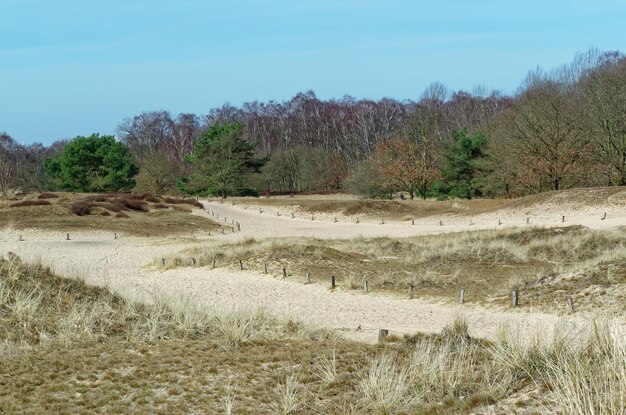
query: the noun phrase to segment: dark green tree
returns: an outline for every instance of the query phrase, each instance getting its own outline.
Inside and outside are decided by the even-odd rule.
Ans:
[[[116,191],[130,189],[135,185],[134,176],[139,172],[138,168],[133,162],[133,158],[130,154],[126,145],[116,140],[114,136],[94,134],[88,137],[78,136],[65,146],[62,154],[58,157],[45,160],[46,173],[52,177],[59,179],[61,187],[70,191],[91,192]]]
[[[485,151],[487,140],[483,133],[479,132],[469,135],[466,128],[461,130],[454,130],[452,134],[454,142],[445,149],[444,156],[443,180],[446,193],[450,196],[470,199],[481,195],[478,179],[483,170],[483,163],[486,156]]]
[[[179,182],[179,187],[184,191],[190,193],[204,193],[212,195],[218,195],[224,198],[230,195],[258,194],[253,188],[253,176],[259,174],[261,168],[266,160],[255,156],[256,144],[251,144],[243,140],[243,126],[238,123],[223,122],[214,124],[200,135],[188,160],[194,169],[190,177]]]

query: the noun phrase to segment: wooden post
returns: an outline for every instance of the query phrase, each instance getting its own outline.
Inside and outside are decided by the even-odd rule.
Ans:
[[[237,230],[240,231],[241,229],[239,221],[237,224]]]
[[[605,211],[604,214],[602,218],[601,219],[601,220],[605,220],[607,216],[607,214]]]
[[[23,241],[23,239],[22,235],[19,235],[19,237],[18,241],[21,241],[19,242]]]
[[[498,221],[498,225],[501,225],[502,224],[500,218]]]
[[[285,267],[282,268],[283,276],[284,277],[286,278],[287,276],[287,271]]]
[[[360,223],[360,219],[358,218],[356,218],[356,222],[357,224]]]
[[[529,224],[529,217],[527,217],[526,220],[526,224]]]
[[[165,266],[165,258],[162,258],[161,263],[162,266]]]
[[[412,284],[409,284],[408,289],[408,297],[409,299],[413,299],[413,295],[414,287]]]
[[[235,201],[232,201],[232,206],[236,205],[235,204]]]
[[[208,236],[211,236],[211,230],[208,230]]]
[[[517,307],[519,303],[518,293],[518,289],[516,288],[515,287],[512,291],[512,307]]]
[[[310,272],[307,272],[306,275],[306,285],[311,284],[311,276]]]
[[[460,289],[460,304],[464,304],[465,300],[465,289],[461,288],[463,289]]]
[[[381,224],[384,225],[385,224],[384,219],[381,219]]]
[[[241,259],[239,261],[239,266],[240,270],[243,270],[243,263]]]
[[[259,208],[259,213],[262,214],[263,212],[262,208],[260,206]]]
[[[312,222],[314,220],[314,216],[312,214],[311,219]]]
[[[366,279],[364,282],[364,292],[367,293],[369,292],[369,287],[368,282]]]
[[[293,213],[291,213],[291,217],[292,219],[295,218],[295,214]]]
[[[565,221],[565,217],[566,216],[562,215],[562,223],[566,222]]]
[[[567,299],[567,307],[569,315],[574,313],[574,304],[572,296],[568,296]]]
[[[212,269],[215,269],[216,265],[216,261],[214,258],[212,261]]]
[[[441,219],[439,222],[439,226],[443,226],[443,223]]]
[[[69,233],[66,233],[66,240],[70,241],[68,240],[70,240],[70,236]]]
[[[412,225],[416,224],[413,222],[415,222],[413,219],[411,225]]]
[[[191,260],[192,267],[193,266],[197,265],[196,264],[196,259],[192,257]]]
[[[264,265],[264,273],[267,274],[268,272],[268,267],[266,262]]]
[[[146,233],[148,234],[145,236],[150,237],[150,233]]]
[[[224,221],[227,223],[228,222],[227,217],[224,217]]]
[[[331,276],[331,289],[335,289],[336,287],[336,278],[333,274],[333,276]]]
[[[334,221],[336,224],[338,221],[338,220],[335,216]]]
[[[117,235],[118,234],[114,233],[114,239],[117,240]]]
[[[381,343],[385,341],[387,336],[388,336],[389,332],[387,329],[379,329],[378,342],[379,343]]]
[[[280,212],[278,210],[276,213],[276,216],[280,217],[278,216],[280,216]]]

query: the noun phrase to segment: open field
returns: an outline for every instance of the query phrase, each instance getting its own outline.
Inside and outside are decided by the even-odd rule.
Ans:
[[[0,413],[202,413],[439,414],[624,413],[626,372],[624,364],[624,297],[626,293],[626,191],[618,188],[568,191],[500,203],[485,201],[461,212],[445,211],[451,202],[432,202],[437,214],[402,216],[312,210],[280,204],[259,206],[265,199],[203,201],[203,210],[191,204],[144,200],[124,211],[129,219],[100,215],[117,195],[100,202],[69,194],[49,199],[51,205],[1,207],[0,262]],[[88,216],[72,214],[73,203],[94,203]],[[511,309],[510,289],[519,289],[520,307]],[[387,341],[376,345],[379,329],[389,329]],[[566,298],[572,296],[576,311],[568,316]],[[465,305],[458,304],[459,288],[466,289]],[[329,290],[330,275],[336,276],[337,289]],[[414,299],[407,298],[407,285],[414,286]],[[327,197],[332,205],[346,196]],[[311,272],[312,284],[304,284],[306,272]],[[370,293],[362,292],[367,279]]]
[[[93,194],[50,193],[44,194],[44,198],[28,197],[18,202],[0,200],[0,223],[2,228],[9,227],[16,229],[46,229],[64,232],[77,231],[105,230],[133,235],[152,235],[189,234],[193,232],[206,232],[219,228],[214,222],[198,216],[190,216],[192,209],[198,207],[195,199],[159,198],[146,194],[135,196],[120,194],[103,195]]]

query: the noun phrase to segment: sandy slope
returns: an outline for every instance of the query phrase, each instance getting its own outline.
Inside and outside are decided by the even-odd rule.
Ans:
[[[145,299],[161,292],[189,296],[212,307],[264,306],[273,313],[292,315],[317,325],[340,329],[350,337],[366,341],[375,341],[378,329],[385,328],[396,334],[438,331],[460,313],[467,318],[472,336],[494,338],[500,324],[511,324],[522,327],[525,332],[531,332],[556,321],[556,315],[524,311],[514,312],[490,309],[469,305],[462,307],[434,303],[419,299],[409,300],[380,295],[340,291],[331,292],[325,284],[304,285],[248,272],[234,272],[226,269],[180,268],[162,272],[145,266],[153,259],[179,250],[194,243],[202,243],[202,239],[188,240],[169,238],[139,238],[123,237],[114,241],[111,232],[75,233],[70,241],[65,241],[65,234],[35,231],[17,231],[6,229],[0,234],[0,256],[12,251],[28,261],[40,261],[60,274],[72,277],[82,277],[95,284],[106,285],[130,297]],[[234,240],[247,237],[304,236],[322,238],[348,238],[360,236],[400,236],[512,226],[527,226],[521,213],[532,216],[534,225],[561,226],[560,215],[554,218],[556,211],[545,205],[518,213],[515,209],[473,217],[471,226],[467,217],[445,217],[443,227],[430,217],[411,223],[386,223],[364,222],[357,224],[348,218],[320,217],[310,220],[310,215],[293,218],[289,215],[276,216],[276,212],[265,210],[262,214],[255,208],[208,202],[207,212],[197,211],[197,215],[219,214],[222,222],[225,216],[230,224],[233,219],[241,223],[241,232],[214,236],[210,239]],[[626,225],[626,209],[602,206],[568,211],[562,203],[557,209],[567,215],[566,225],[579,224],[596,228]],[[601,221],[599,212],[610,211],[607,220]],[[25,241],[17,242],[20,233]],[[499,218],[504,225],[498,225]]]

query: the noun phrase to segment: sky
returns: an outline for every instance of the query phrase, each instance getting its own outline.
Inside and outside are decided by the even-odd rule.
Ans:
[[[206,114],[211,108],[227,103],[238,105],[250,101],[287,100],[298,92],[312,89],[322,100],[346,95],[374,99],[385,97],[416,100],[431,82],[441,82],[451,89],[470,91],[480,85],[513,94],[531,68],[540,67],[548,69],[564,64],[591,47],[626,52],[626,1],[530,0],[440,0],[436,1],[384,0],[235,0],[229,1],[171,0],[0,0],[0,128],[21,143],[41,142],[48,145],[54,140],[95,133],[114,134],[120,121],[145,111],[166,110],[173,114],[184,113]]]

